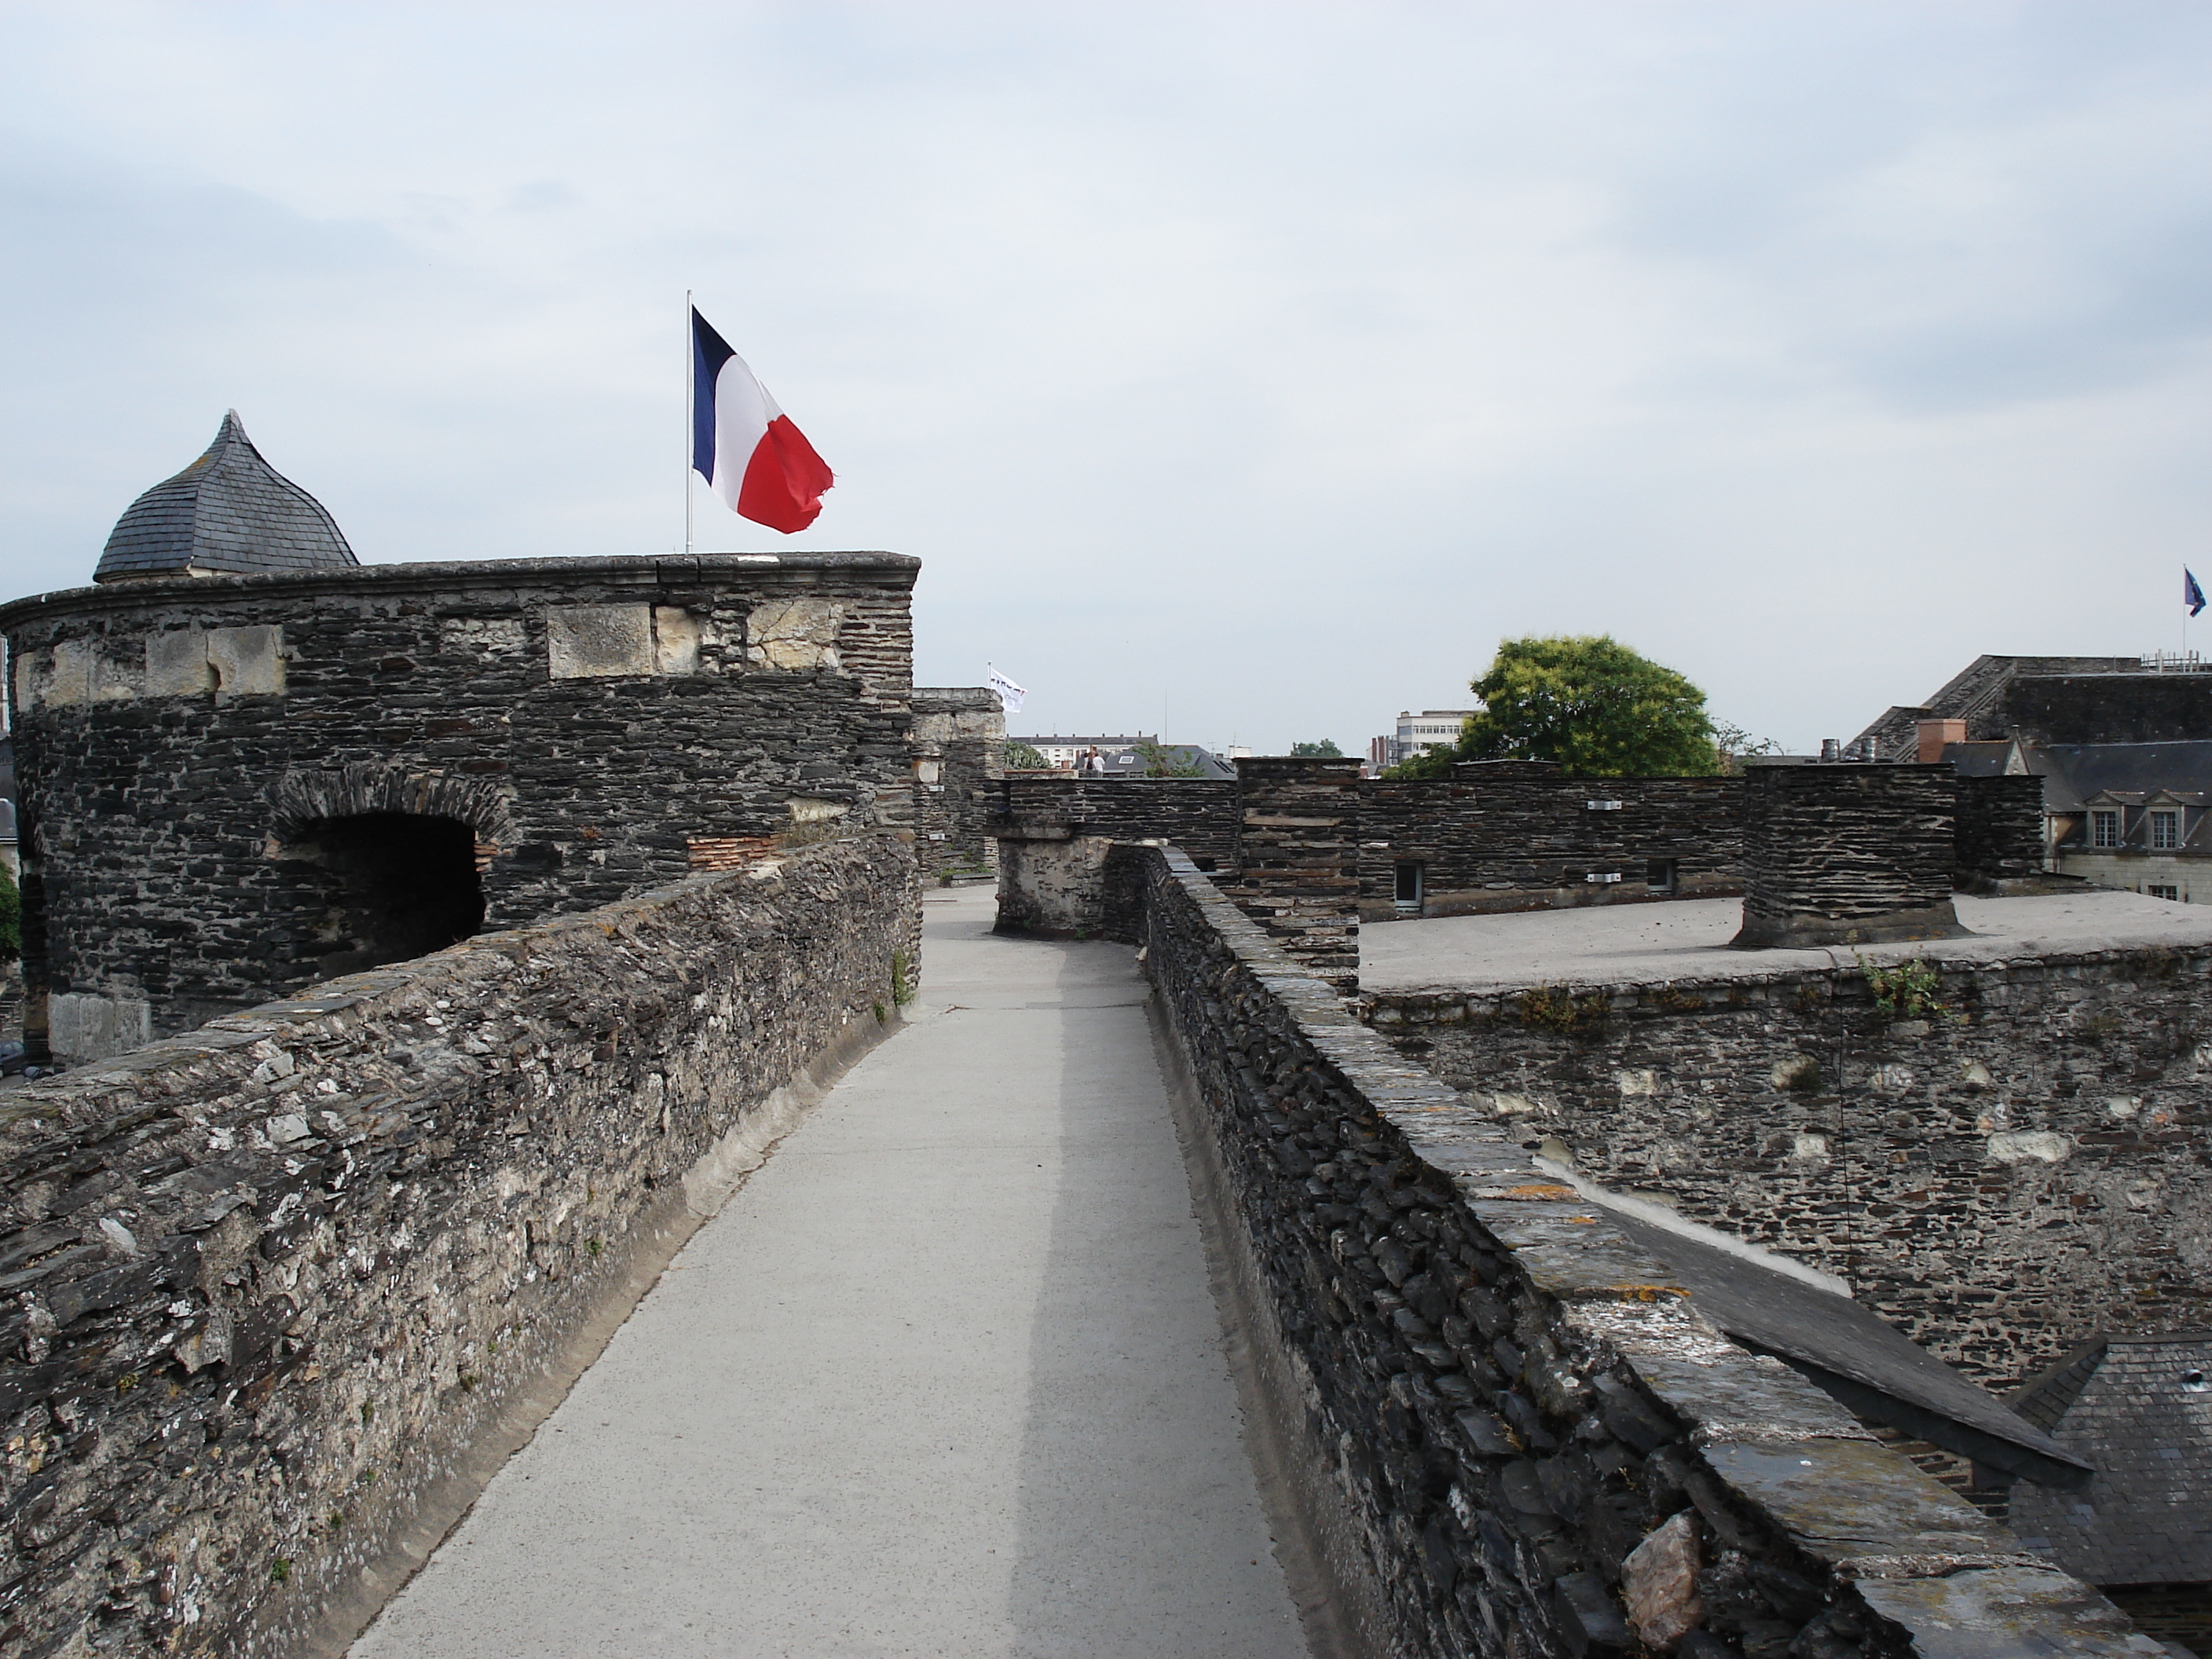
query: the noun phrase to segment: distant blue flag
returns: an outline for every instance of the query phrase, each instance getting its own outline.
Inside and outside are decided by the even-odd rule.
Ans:
[[[2188,607],[2190,616],[2194,617],[2206,607],[2206,596],[2193,574],[2185,565],[2185,586],[2184,602]]]

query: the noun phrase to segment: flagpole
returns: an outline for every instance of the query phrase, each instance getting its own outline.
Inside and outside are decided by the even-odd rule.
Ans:
[[[691,555],[694,544],[692,471],[696,423],[696,340],[692,319],[694,303],[692,290],[686,290],[684,330],[686,343],[684,373],[686,416],[684,444],[684,553]]]

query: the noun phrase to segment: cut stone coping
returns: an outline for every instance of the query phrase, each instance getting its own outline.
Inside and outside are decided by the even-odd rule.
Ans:
[[[2078,893],[2001,897],[1955,896],[1958,915],[1970,933],[1960,938],[1872,945],[1746,951],[1729,948],[1742,917],[1739,899],[1704,899],[1369,923],[1360,930],[1360,988],[1371,994],[1508,990],[1540,984],[1610,987],[1749,981],[1919,957],[1936,963],[1987,964],[2163,949],[2212,949],[2212,906],[2186,905],[2118,890],[2100,890]]]

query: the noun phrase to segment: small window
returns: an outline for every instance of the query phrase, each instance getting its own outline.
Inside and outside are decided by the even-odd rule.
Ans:
[[[1217,872],[1218,860],[1212,857],[1196,857],[1193,861],[1197,870],[1202,873],[1211,874]]]
[[[2119,815],[2117,811],[2100,810],[2091,812],[2091,843],[2094,848],[2117,848],[2120,845]]]
[[[1676,861],[1673,860],[1652,860],[1648,862],[1646,880],[1648,890],[1653,893],[1672,893],[1676,890],[1677,878]]]
[[[2150,812],[2150,845],[2154,849],[2168,850],[2178,848],[2179,845],[2179,812],[2172,810],[2161,810]]]
[[[2168,885],[2152,884],[2145,888],[2147,895],[2154,898],[2179,902],[2180,895],[2177,885]]]
[[[1423,896],[1423,866],[1418,862],[1400,862],[1395,866],[1395,908],[1402,912],[1418,913],[1421,908]]]

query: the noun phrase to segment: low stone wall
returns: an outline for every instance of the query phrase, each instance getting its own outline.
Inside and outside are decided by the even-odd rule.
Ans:
[[[2203,1024],[2212,953],[2160,948],[1973,961],[1928,947],[1919,994],[1889,967],[1890,1010],[1859,966],[1736,975],[1651,985],[1554,984],[1512,992],[1369,994],[1362,1008],[1399,1048],[1485,1107],[1515,1144],[1571,1162],[1593,1181],[1676,1204],[1682,1212],[1849,1279],[1858,1298],[1949,1361],[1994,1385],[2013,1384],[2097,1331],[2168,1330],[2212,1324],[2212,1042]]]
[[[1121,847],[1109,858],[1110,928],[1139,941],[1198,1127],[1199,1153],[1225,1197],[1232,1274],[1243,1281],[1272,1432],[1288,1441],[1313,1543],[1368,1651],[1425,1656],[1589,1656],[1675,1649],[1694,1659],[1859,1659],[1859,1656],[2138,1652],[2118,1612],[2081,1583],[2021,1554],[2016,1540],[1884,1447],[1794,1371],[1729,1344],[1671,1283],[1668,1271],[1540,1173],[1496,1118],[1391,1052],[1171,848]]]
[[[695,878],[581,916],[475,939],[431,957],[323,984],[311,998],[269,1005],[0,1098],[0,1651],[28,1658],[88,1653],[265,1656],[343,1644],[398,1583],[614,1328],[670,1255],[795,1119],[811,1084],[888,1029],[915,968],[920,902],[910,845],[889,832],[818,846],[737,873]]]
[[[1359,903],[1363,920],[1384,921],[1403,914],[1440,915],[1557,908],[1662,898],[1731,896],[1741,892],[1742,780],[1727,777],[1575,779],[1542,773],[1514,776],[1467,764],[1449,781],[1364,781]],[[1420,866],[1421,903],[1410,912],[1395,902],[1398,866]]]
[[[1241,812],[1239,786],[1235,781],[1204,779],[1091,778],[1072,774],[1029,774],[1005,779],[998,792],[998,818],[1018,823],[1047,822],[1073,826],[1075,833],[1112,840],[1170,840],[1207,869],[1233,870],[1237,861],[1237,839]]]

